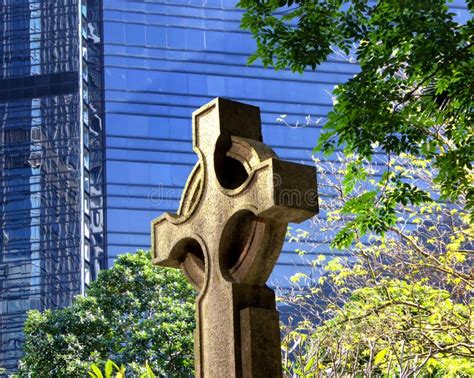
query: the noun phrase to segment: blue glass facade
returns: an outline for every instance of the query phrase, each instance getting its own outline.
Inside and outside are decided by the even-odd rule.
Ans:
[[[247,58],[255,50],[255,41],[239,28],[242,11],[235,8],[236,0],[174,0],[152,1],[128,0],[104,0],[104,56],[106,113],[107,215],[108,222],[107,233],[109,264],[118,254],[141,248],[149,248],[150,242],[149,222],[163,211],[176,211],[183,186],[196,159],[191,147],[191,112],[215,97],[225,97],[259,106],[262,113],[264,141],[272,146],[282,159],[312,164],[312,151],[321,127],[315,120],[324,119],[333,104],[330,94],[335,85],[346,81],[358,71],[357,64],[332,58],[321,65],[316,72],[308,71],[301,75],[285,70],[277,72],[257,64],[246,66]],[[286,243],[271,281],[280,286],[287,286],[287,277],[308,267],[295,253],[296,243]],[[298,121],[304,125],[307,114],[314,120],[311,125],[295,129],[276,121],[283,113],[291,123]],[[453,9],[462,18],[467,15],[464,1],[453,2]],[[328,253],[327,244],[322,243],[317,253]]]
[[[101,214],[103,205],[102,175],[103,135],[101,130],[102,92],[101,86],[102,72],[100,33],[96,32],[100,25],[101,3],[92,1],[89,8],[84,0],[81,5],[77,0],[1,0],[0,5],[0,339],[0,366],[14,372],[21,353],[22,329],[27,310],[63,307],[71,303],[73,296],[81,292],[100,266],[105,264],[103,241],[103,218],[96,216]]]
[[[141,248],[149,248],[150,242],[149,222],[163,211],[176,211],[183,186],[196,159],[191,147],[191,112],[215,97],[225,97],[259,106],[262,113],[264,140],[273,147],[282,159],[312,164],[311,151],[320,129],[315,124],[295,130],[277,122],[278,116],[285,114],[294,121],[303,120],[308,113],[315,119],[326,116],[332,104],[329,93],[337,83],[343,82],[357,72],[357,65],[333,60],[323,64],[316,73],[307,72],[302,76],[286,71],[275,72],[259,65],[247,66],[245,62],[255,47],[251,37],[239,29],[242,12],[235,8],[235,1],[170,1],[150,2],[105,0],[104,5],[104,38],[107,161],[108,225],[107,229],[108,253],[110,263],[117,254]],[[284,286],[287,278],[304,263],[294,253],[295,246],[287,242],[271,281]]]

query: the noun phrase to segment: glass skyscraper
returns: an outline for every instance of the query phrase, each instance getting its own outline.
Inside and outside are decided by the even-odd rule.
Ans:
[[[313,165],[311,152],[320,131],[321,124],[332,105],[330,93],[335,85],[346,81],[359,70],[355,63],[330,58],[315,71],[298,75],[286,70],[275,72],[258,64],[246,66],[247,58],[256,47],[250,36],[239,28],[242,12],[235,8],[235,0],[0,0],[0,347],[0,365],[13,371],[21,354],[22,326],[27,310],[62,307],[69,304],[74,295],[81,293],[100,268],[110,266],[118,254],[150,247],[150,221],[164,211],[176,211],[184,184],[196,160],[191,148],[191,112],[218,95],[261,107],[264,139],[284,159]],[[287,241],[270,282],[282,287],[295,271],[310,270],[294,251],[297,245]],[[464,1],[457,0],[450,4],[461,19],[469,17]],[[291,128],[276,120],[282,115],[291,125],[298,121],[305,127]],[[322,243],[311,254],[328,253],[327,245]],[[305,119],[309,114],[313,121],[306,127]],[[318,234],[312,234],[308,239],[318,242]]]
[[[76,0],[0,0],[0,339],[0,366],[13,370],[21,353],[23,323],[27,310],[63,307],[71,303],[73,296],[84,291],[85,286],[106,262],[103,232],[103,153],[101,29],[101,3],[96,1],[80,2]]]

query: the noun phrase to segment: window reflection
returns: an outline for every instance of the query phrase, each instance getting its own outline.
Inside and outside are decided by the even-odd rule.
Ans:
[[[84,210],[85,214],[89,215],[90,211],[90,200],[88,194],[85,194],[84,197]]]
[[[91,257],[90,244],[88,240],[85,240],[84,249],[84,257],[87,262],[89,262],[91,261]]]
[[[89,170],[90,166],[90,154],[88,149],[86,148],[84,148],[84,169]]]
[[[84,172],[84,189],[88,194],[90,191],[90,179],[89,174],[88,172]]]

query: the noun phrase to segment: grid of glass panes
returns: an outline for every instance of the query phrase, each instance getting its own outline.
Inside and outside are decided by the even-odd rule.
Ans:
[[[80,126],[79,122],[80,98],[78,91],[79,59],[78,34],[78,0],[1,0],[0,6],[0,241],[0,366],[14,372],[21,353],[23,338],[22,329],[27,310],[34,309],[42,310],[66,306],[80,290],[81,243],[80,202]]]

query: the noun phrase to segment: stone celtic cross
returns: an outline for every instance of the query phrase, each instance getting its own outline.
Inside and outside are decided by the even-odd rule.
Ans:
[[[301,222],[317,213],[316,173],[314,167],[279,160],[271,148],[262,143],[260,110],[256,107],[218,98],[193,113],[193,148],[199,159],[188,179],[177,214],[166,213],[152,222],[152,247],[154,264],[181,269],[199,293],[196,302],[195,360],[196,377],[224,378],[239,377],[281,377],[281,357],[278,313],[276,309],[274,292],[265,284],[279,256],[289,222]]]

